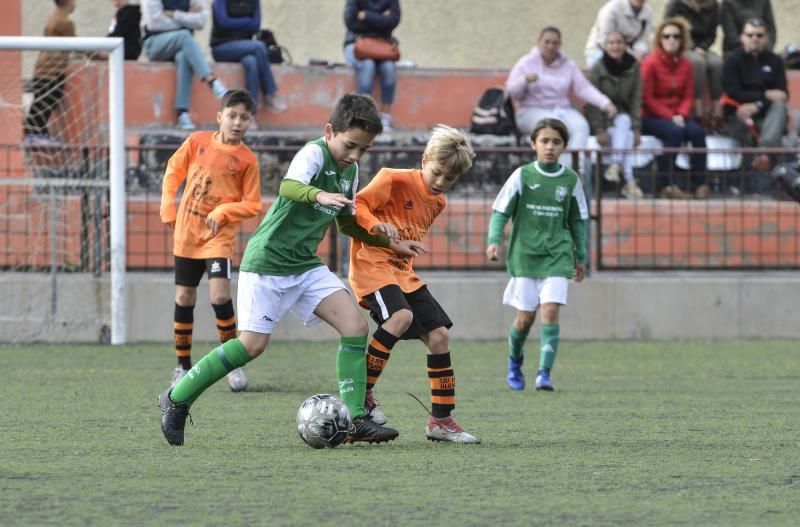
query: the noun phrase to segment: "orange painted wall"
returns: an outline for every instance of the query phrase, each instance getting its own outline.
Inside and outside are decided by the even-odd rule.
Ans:
[[[787,201],[729,201],[605,200],[603,204],[602,235],[602,265],[607,268],[636,266],[651,267],[675,267],[692,266],[712,269],[757,266],[800,266],[800,204]],[[489,200],[452,199],[424,241],[432,252],[415,260],[418,267],[441,267],[456,268],[481,267],[485,265],[485,237],[491,205]],[[134,198],[128,200],[127,250],[129,267],[137,269],[167,269],[172,267],[172,233],[159,220],[159,198]],[[10,215],[0,218],[0,246],[8,249],[0,255],[0,265],[47,266],[50,261],[49,239],[47,233],[50,217],[46,201],[39,200],[27,203],[27,214]],[[59,260],[73,265],[80,261],[80,248],[77,243],[80,217],[80,200],[76,197],[67,202],[59,213],[59,230],[72,234],[72,240],[59,244]],[[239,262],[249,236],[261,221],[262,216],[247,220],[241,226],[235,262]],[[331,241],[326,237],[318,252],[326,259]],[[265,198],[263,205],[264,215],[272,201]],[[598,262],[598,251],[594,248],[592,260]]]
[[[507,72],[503,70],[400,69],[398,73],[397,97],[393,110],[395,126],[399,128],[426,129],[441,123],[464,127],[468,126],[473,108],[481,94],[488,87],[504,83]],[[286,112],[278,114],[261,109],[257,118],[260,125],[279,127],[321,127],[326,121],[337,99],[343,94],[355,90],[355,81],[352,69],[344,67],[330,68],[324,67],[274,66],[273,70],[282,94],[291,108]],[[175,70],[172,63],[127,62],[126,67],[125,106],[126,123],[129,128],[157,125],[171,126],[174,121]],[[217,104],[207,86],[196,79],[193,85],[190,113],[197,124],[215,124]],[[224,63],[214,65],[215,72],[230,87],[243,87],[243,74],[241,65]]]

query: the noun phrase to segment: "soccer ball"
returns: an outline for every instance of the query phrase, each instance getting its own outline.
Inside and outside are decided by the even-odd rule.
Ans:
[[[330,394],[321,393],[311,396],[302,403],[297,413],[297,423],[298,433],[305,443],[316,449],[329,448],[334,448],[345,441],[352,423],[348,408],[341,400]]]

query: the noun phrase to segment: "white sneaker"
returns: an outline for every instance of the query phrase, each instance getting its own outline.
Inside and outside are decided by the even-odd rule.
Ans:
[[[227,93],[228,89],[219,79],[216,79],[211,82],[211,89],[213,94],[216,99],[221,99]]]
[[[388,420],[383,411],[381,410],[380,405],[374,398],[372,390],[367,390],[365,400],[364,408],[366,412],[372,419],[372,421],[379,425],[384,425]]]
[[[439,441],[466,444],[479,444],[480,442],[477,438],[464,431],[464,428],[451,417],[441,418],[434,418],[430,416],[426,428],[426,435],[430,441]]]
[[[381,113],[381,121],[383,128],[383,133],[393,132],[392,122],[392,118],[390,114],[386,113]]]
[[[226,377],[230,387],[233,392],[237,392],[242,391],[246,389],[248,385],[248,381],[244,373],[242,368],[237,368],[228,373]]]
[[[622,190],[622,195],[630,199],[640,199],[644,197],[643,192],[634,180],[626,182]]]
[[[276,113],[280,113],[286,111],[288,108],[288,103],[277,93],[265,96],[265,106],[271,110]]]
[[[614,162],[613,164],[609,165],[604,173],[604,177],[607,181],[612,182],[620,182],[620,166]]]
[[[183,369],[183,366],[177,366],[172,372],[170,388],[174,387],[188,372],[190,370]]]
[[[62,146],[62,143],[48,135],[28,134],[24,134],[24,144],[27,146],[34,146],[55,147]]]
[[[179,129],[188,131],[197,129],[195,125],[192,121],[190,117],[188,112],[183,112],[178,116],[177,121],[177,126]]]

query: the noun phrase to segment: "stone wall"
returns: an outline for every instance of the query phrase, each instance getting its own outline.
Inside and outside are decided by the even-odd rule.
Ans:
[[[564,51],[582,65],[585,41],[599,8],[606,0],[583,0],[579,2],[567,3],[551,0],[530,0],[523,2],[515,0],[461,0],[455,1],[401,0],[402,20],[395,34],[401,42],[402,57],[424,67],[509,68],[532,47],[541,28],[547,25],[560,26],[564,35]],[[335,62],[343,61],[341,49],[344,31],[342,17],[344,0],[262,0],[262,25],[275,31],[278,41],[287,47],[298,64],[307,64],[310,58],[319,58]],[[74,18],[80,36],[104,36],[113,12],[109,1],[77,0],[78,6]],[[773,0],[778,30],[778,47],[783,48],[786,44],[800,42],[800,0]],[[25,2],[23,12],[23,34],[40,35],[52,1]],[[662,19],[665,0],[652,0],[651,4],[656,22]],[[209,33],[205,30],[197,33],[198,39],[207,47]]]

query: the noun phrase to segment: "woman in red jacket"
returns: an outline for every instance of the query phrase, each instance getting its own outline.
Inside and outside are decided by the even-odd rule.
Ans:
[[[690,117],[694,102],[694,90],[693,69],[690,61],[682,55],[691,45],[690,31],[686,23],[682,18],[667,18],[660,24],[654,34],[653,52],[644,59],[641,67],[643,80],[642,123],[642,133],[660,138],[665,147],[679,147],[688,141],[695,148],[705,148],[705,132],[701,125]],[[662,196],[670,198],[686,197],[684,189],[693,191],[696,197],[708,197],[708,186],[705,182],[706,159],[704,154],[691,155],[691,177],[678,178],[674,171],[676,154],[659,155],[658,163]],[[690,189],[684,184],[687,180],[691,184]]]

